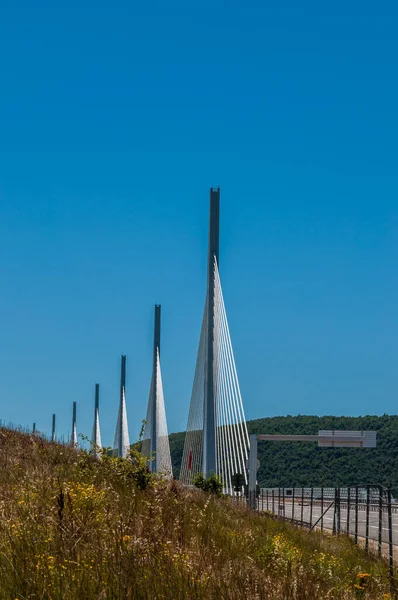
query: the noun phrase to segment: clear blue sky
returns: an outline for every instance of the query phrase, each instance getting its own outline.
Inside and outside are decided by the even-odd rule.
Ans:
[[[398,297],[398,85],[397,2],[264,2],[258,1],[126,2],[40,0],[2,3],[0,18],[0,418],[50,431],[52,413],[57,412],[59,434],[70,430],[72,400],[78,401],[78,431],[91,433],[95,381],[101,382],[101,415],[104,444],[112,444],[117,415],[120,354],[127,353],[127,399],[131,438],[135,438],[145,414],[150,382],[153,304],[163,304],[162,364],[169,432],[185,429],[205,292],[209,186],[222,186],[221,267],[225,298],[247,418],[298,413],[348,415],[397,413]]]

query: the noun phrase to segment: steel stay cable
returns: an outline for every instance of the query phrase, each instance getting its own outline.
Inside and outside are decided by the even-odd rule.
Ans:
[[[223,376],[223,370],[221,361],[219,361],[218,369],[219,385],[217,401],[219,403],[220,411],[220,415],[221,431],[223,443],[222,450],[223,475],[224,479],[223,482],[228,490],[228,483],[227,479],[228,475],[227,462],[227,450],[228,446],[227,431],[227,426],[225,416],[225,409],[224,402],[225,394]],[[219,354],[221,354],[222,341],[221,336],[221,331],[219,327]]]
[[[198,388],[200,385],[201,374],[203,373],[203,369],[204,339],[206,324],[206,311],[207,307],[206,305],[202,321],[202,325],[195,371],[188,421],[187,430],[184,447],[183,460],[183,473],[182,475],[186,483],[191,483],[192,476],[194,472],[194,463],[197,464],[196,457],[197,452],[195,436],[195,429],[197,425],[197,420],[198,400],[197,402]],[[189,473],[189,458],[190,452],[192,452],[191,469],[191,473]]]
[[[223,458],[224,460],[224,448],[222,426],[222,418],[221,407],[218,407],[216,401],[217,412],[216,410],[217,422],[217,433],[218,447],[217,452],[218,472],[224,485],[225,479],[225,472]],[[216,362],[215,366],[217,381],[217,387],[216,398],[218,398],[220,391],[220,381],[219,356],[220,337],[218,313],[219,297],[218,291],[217,289],[216,302],[216,313],[215,328],[216,352],[215,350]]]
[[[220,416],[219,418],[221,439],[222,441],[221,451],[222,477],[224,486],[228,486],[227,475],[227,465],[226,460],[227,448],[227,444],[224,414],[223,396],[224,394],[222,378],[222,371],[220,367],[218,374],[219,382],[218,392],[219,404],[219,412]]]
[[[227,320],[224,302],[222,306],[223,309],[222,314],[223,326],[225,333],[227,352],[227,359],[231,376],[231,382],[233,393],[234,402],[233,405],[233,409],[236,426],[237,434],[239,441],[239,447],[240,451],[238,453],[241,471],[246,477],[245,458],[247,459],[247,450],[244,446],[244,442],[242,438],[243,434],[241,430],[238,413],[239,409],[239,400],[237,396],[238,390],[236,382],[237,375],[236,370],[233,370],[233,355],[231,339],[229,333]]]
[[[229,393],[227,371],[227,364],[225,360],[225,348],[222,324],[221,322],[221,330],[222,340],[220,358],[222,378],[223,398],[223,407],[225,426],[227,443],[228,453],[225,458],[226,460],[227,468],[230,479],[230,488],[232,488],[232,472],[233,468],[231,458],[233,462],[235,457],[234,458],[233,438],[231,430],[229,410],[228,401]]]
[[[194,429],[194,449],[192,459],[192,475],[202,471],[203,436],[203,406],[205,358],[206,354],[207,336],[206,332],[208,315],[207,310],[207,297],[206,299],[205,310],[203,320],[200,342],[198,359],[199,359],[197,383],[195,393]]]
[[[221,405],[224,423],[225,439],[226,443],[224,459],[225,469],[227,477],[227,489],[231,489],[232,485],[232,477],[231,460],[230,460],[233,450],[232,451],[231,435],[228,418],[227,405],[227,391],[225,371],[226,364],[223,360],[224,349],[223,344],[221,344],[220,359],[220,366],[221,382],[220,391]]]
[[[232,399],[231,405],[232,426],[234,430],[234,435],[238,457],[239,467],[242,473],[245,473],[244,462],[241,456],[242,454],[242,442],[238,420],[236,390],[236,384],[234,380],[234,375],[231,366],[231,361],[230,357],[232,349],[231,340],[229,334],[225,309],[222,292],[221,282],[219,276],[218,269],[217,272],[217,281],[220,292],[221,306],[221,317],[224,342],[227,351],[226,352],[225,359],[228,365],[228,383]]]
[[[240,425],[242,429],[242,435],[246,442],[244,446],[245,453],[245,457],[247,460],[248,456],[249,438],[247,429],[246,422],[240,388],[232,346],[232,341],[231,343],[230,352],[233,371],[237,394],[239,399],[238,405],[239,413],[240,413],[239,418]],[[231,341],[231,339],[227,317],[226,312],[221,283],[220,280],[220,292],[223,308],[225,315],[225,322],[228,336]],[[217,274],[219,279],[219,275],[217,269]]]
[[[172,467],[170,447],[168,433],[167,421],[165,408],[162,376],[159,352],[157,352],[158,391],[157,407],[158,413],[158,427],[157,432],[158,438],[157,442],[160,449],[159,464],[159,468],[164,472],[170,475],[172,474]]]
[[[199,357],[198,355],[195,371],[193,386],[191,397],[190,408],[188,418],[187,429],[184,446],[182,465],[182,471],[180,479],[184,480],[185,478],[185,483],[188,483],[188,467],[189,453],[192,449],[192,436],[193,424],[194,412],[196,408],[194,401],[193,401],[197,384],[198,372]]]
[[[228,427],[230,435],[231,443],[232,454],[230,457],[230,462],[232,458],[233,468],[236,473],[237,471],[237,463],[236,456],[238,448],[237,447],[236,433],[234,430],[231,406],[231,392],[229,367],[228,362],[226,359],[226,351],[227,351],[225,335],[225,329],[223,321],[221,321],[221,327],[223,343],[222,344],[222,360],[224,367],[224,373],[226,389],[227,393],[226,400]],[[232,463],[231,466],[232,469]]]
[[[229,371],[229,383],[232,394],[231,393],[232,399],[232,406],[233,418],[235,422],[234,426],[236,443],[238,456],[239,467],[242,474],[245,472],[245,467],[244,465],[242,441],[240,434],[240,430],[238,424],[237,401],[236,395],[234,392],[236,391],[235,382],[232,381],[233,376],[233,372],[231,369],[231,364],[228,358],[228,352],[230,352],[230,347],[231,343],[230,338],[226,338],[227,331],[225,325],[226,325],[225,316],[225,312],[224,310],[223,329],[225,338],[225,342],[227,350],[227,359]]]
[[[233,427],[231,418],[230,395],[229,377],[228,368],[228,363],[226,360],[226,345],[224,325],[221,318],[221,329],[222,343],[221,362],[223,366],[224,375],[226,391],[226,411],[228,423],[228,429],[230,434],[232,455],[229,460],[233,459],[235,473],[237,468],[236,464],[236,460],[234,448],[234,431],[231,432],[231,427]],[[236,446],[236,439],[235,444]]]
[[[237,461],[234,455],[235,468],[235,472],[237,472],[237,464],[239,464],[240,472],[244,473],[244,468],[241,456],[242,450],[241,446],[238,440],[238,434],[237,429],[234,425],[234,418],[236,420],[236,413],[234,403],[234,389],[232,381],[231,382],[232,373],[228,359],[228,340],[226,334],[225,320],[222,317],[222,326],[223,344],[225,349],[225,353],[224,360],[226,361],[227,369],[227,374],[229,397],[233,399],[229,403],[229,415],[234,438],[236,451],[234,454],[237,454]]]

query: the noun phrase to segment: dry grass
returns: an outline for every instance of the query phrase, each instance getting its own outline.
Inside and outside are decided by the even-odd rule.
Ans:
[[[207,599],[317,599],[388,598],[389,584],[386,564],[366,555],[349,540],[299,530],[266,516],[259,516],[227,499],[212,498],[199,491],[185,489],[177,483],[152,478],[148,481],[140,461],[125,461],[107,457],[98,463],[86,454],[21,433],[0,429],[0,600],[36,600]]]

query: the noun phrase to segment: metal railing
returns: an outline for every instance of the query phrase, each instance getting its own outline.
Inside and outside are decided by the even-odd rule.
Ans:
[[[354,544],[362,544],[367,552],[377,552],[378,556],[387,558],[389,565],[391,584],[395,590],[393,565],[395,552],[398,545],[398,505],[393,502],[390,488],[386,488],[380,485],[367,485],[363,486],[328,488],[298,488],[294,487],[261,489],[247,498],[248,504],[260,513],[268,512],[297,526],[308,528],[308,530],[329,530],[336,535],[347,535],[353,538]]]

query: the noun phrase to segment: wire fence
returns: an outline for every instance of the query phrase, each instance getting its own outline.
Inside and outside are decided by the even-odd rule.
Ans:
[[[268,512],[278,517],[310,530],[327,530],[337,535],[345,534],[351,537],[355,543],[364,546],[366,552],[373,552],[388,560],[390,573],[391,585],[395,590],[394,577],[394,554],[397,550],[398,542],[398,504],[394,503],[390,489],[379,485],[330,488],[323,487],[311,488],[267,488],[259,490],[247,497],[248,504],[259,512]]]

